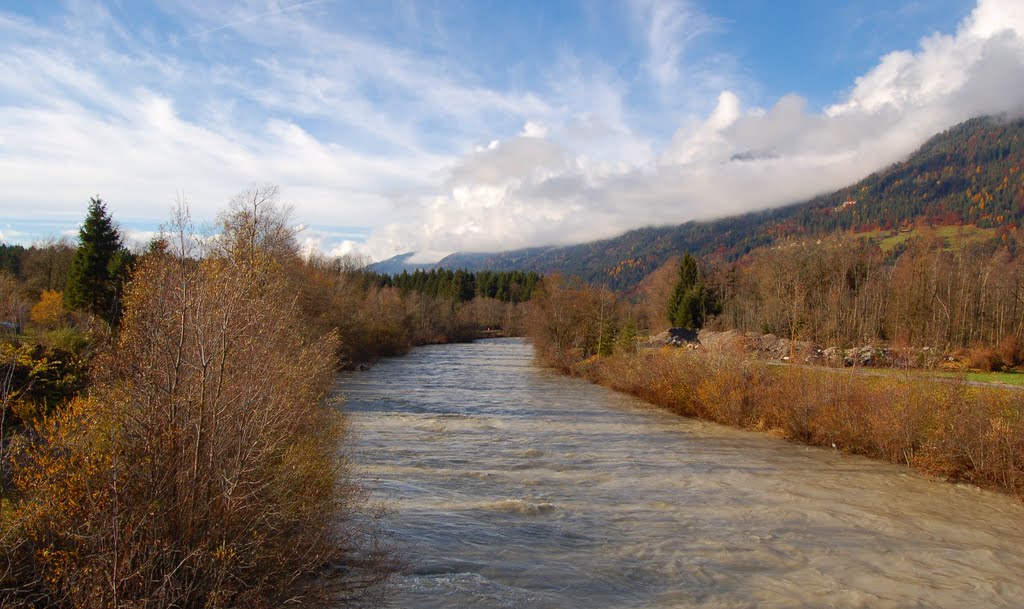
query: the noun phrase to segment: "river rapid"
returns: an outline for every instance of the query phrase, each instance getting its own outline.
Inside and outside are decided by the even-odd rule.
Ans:
[[[387,529],[409,564],[393,583],[389,607],[416,608],[780,608],[785,607],[946,608],[1024,607],[1024,507],[1010,497],[927,479],[905,468],[667,414],[634,398],[536,367],[530,346],[513,338],[468,344],[423,347],[404,357],[385,360],[368,371],[340,374],[337,389],[345,396],[357,442],[357,460],[375,497],[391,503]]]

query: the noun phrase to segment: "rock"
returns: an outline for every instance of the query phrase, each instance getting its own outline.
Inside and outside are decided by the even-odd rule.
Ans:
[[[665,346],[669,344],[671,340],[671,337],[667,331],[651,336],[650,338],[639,346],[642,348],[657,348]]]
[[[730,330],[722,332],[718,332],[709,330],[701,330],[699,334],[699,342],[711,351],[716,351],[720,352],[729,349],[746,349],[746,345],[742,334],[735,330]]]
[[[644,348],[656,348],[664,346],[673,346],[675,347],[688,346],[692,348],[700,344],[700,342],[697,331],[685,328],[671,328],[654,336],[640,346]]]
[[[687,343],[700,343],[698,331],[688,328],[671,328],[667,331],[674,340]]]

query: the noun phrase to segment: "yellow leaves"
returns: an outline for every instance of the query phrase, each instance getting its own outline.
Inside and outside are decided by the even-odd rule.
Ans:
[[[225,563],[232,563],[236,561],[237,555],[234,547],[227,546],[223,541],[212,553],[212,557],[216,562]]]
[[[55,329],[63,326],[67,318],[68,313],[64,305],[62,293],[54,290],[45,290],[41,295],[40,299],[32,308],[30,312],[30,318],[32,322],[48,329]]]
[[[233,248],[211,246],[202,259],[166,251],[149,254],[139,263],[127,292],[119,342],[97,362],[98,377],[87,399],[77,399],[35,424],[35,442],[20,452],[15,480],[22,501],[17,516],[27,538],[41,550],[37,565],[48,594],[67,599],[66,606],[211,606],[234,606],[241,590],[251,598],[277,599],[286,584],[324,564],[339,552],[332,534],[340,521],[338,448],[344,432],[335,412],[322,407],[321,400],[332,380],[334,339],[316,336],[295,302],[295,288],[271,246],[285,244],[287,235],[268,234],[253,241],[239,234]],[[54,291],[40,299],[37,323],[54,323],[60,295]],[[98,593],[111,581],[124,582],[117,603]],[[8,358],[32,359],[31,354],[0,346]]]
[[[36,356],[36,347],[32,345],[15,345],[3,342],[0,346],[0,366],[14,365],[13,383],[7,389],[6,401],[12,412],[22,420],[31,420],[28,417],[42,410],[41,406],[30,401],[26,396],[36,383],[49,377],[57,368],[60,362],[51,360],[44,355]]]

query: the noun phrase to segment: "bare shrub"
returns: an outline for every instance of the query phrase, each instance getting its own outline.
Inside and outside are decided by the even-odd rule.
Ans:
[[[362,500],[337,452],[347,430],[343,416],[325,403],[335,367],[336,338],[311,334],[279,260],[288,251],[279,225],[256,209],[253,216],[232,216],[216,246],[202,259],[191,258],[194,244],[183,225],[169,247],[151,252],[141,261],[126,296],[126,310],[118,342],[96,367],[99,377],[90,395],[36,426],[37,440],[20,452],[15,480],[22,499],[13,512],[18,531],[5,540],[10,557],[30,557],[30,568],[19,562],[0,604],[85,608],[120,607],[264,607],[303,600],[295,595],[301,583],[331,564],[347,565],[362,561],[352,509]],[[351,577],[350,597],[356,599],[387,573],[385,568]]]
[[[1019,493],[1024,491],[1024,401],[1018,391],[961,387],[947,393],[937,409],[937,422],[927,465],[937,473],[982,485],[995,486]]]
[[[755,376],[755,368],[736,356],[720,355],[708,357],[704,372],[696,383],[695,392],[703,416],[720,423],[738,427],[748,426],[753,416],[752,407],[752,395],[761,382]]]
[[[1008,389],[967,386],[964,382],[915,379],[909,375],[882,378],[801,367],[778,368],[754,361],[667,348],[605,358],[592,358],[573,367],[573,371],[591,380],[634,395],[682,415],[702,418],[738,427],[768,431],[799,442],[826,446],[912,466],[931,473],[1023,495],[1024,491],[1024,393]]]
[[[1018,366],[1024,364],[1024,337],[1013,335],[1005,337],[996,348],[996,352],[1000,359],[1008,366]]]
[[[942,403],[942,395],[950,390],[948,386],[926,382],[916,382],[905,378],[876,380],[869,383],[863,380],[856,384],[850,399],[864,404],[865,412],[862,426],[854,429],[864,433],[864,454],[909,465],[919,464],[919,453],[926,445],[932,430],[936,406]]]
[[[999,371],[1006,367],[1000,354],[997,350],[987,346],[981,345],[977,345],[968,351],[967,356],[968,364],[970,368],[979,370],[985,372]]]

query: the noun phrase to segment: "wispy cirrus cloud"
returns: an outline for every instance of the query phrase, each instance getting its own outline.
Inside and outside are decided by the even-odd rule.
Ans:
[[[641,225],[674,223],[783,204],[841,186],[906,154],[934,132],[977,114],[1017,111],[1024,102],[1024,19],[1015,0],[982,0],[953,33],[925,35],[916,46],[892,50],[823,107],[811,107],[800,92],[764,101],[749,59],[721,42],[733,25],[715,15],[716,4],[697,0],[637,0],[620,5],[588,5],[577,15],[571,5],[435,7],[431,6],[255,0],[239,3],[171,2],[141,9],[79,0],[41,15],[0,10],[0,154],[2,239],[25,239],[27,224],[44,218],[74,228],[89,196],[100,193],[126,228],[143,235],[161,221],[179,195],[189,200],[196,219],[210,219],[233,194],[253,183],[276,183],[296,209],[304,247],[338,253],[360,251],[380,258],[412,249],[433,258],[455,250],[485,251],[607,237]]]
[[[452,170],[449,190],[422,202],[421,222],[391,226],[370,238],[370,247],[396,242],[405,248],[438,252],[451,249],[482,250],[549,243],[564,244],[614,235],[629,227],[712,218],[795,202],[847,184],[906,155],[933,134],[956,123],[981,114],[1024,114],[1024,20],[1020,4],[1012,0],[983,0],[953,34],[926,36],[916,50],[890,52],[855,82],[844,99],[817,112],[800,95],[787,95],[769,107],[744,106],[738,94],[724,90],[705,118],[686,121],[663,147],[620,163],[595,161],[587,152],[587,146],[572,139],[569,125],[540,139],[514,136],[468,156]]]
[[[673,87],[679,83],[684,55],[688,46],[701,37],[713,32],[717,26],[715,20],[692,3],[685,0],[633,0],[632,4],[636,19],[640,22],[646,40],[647,50],[646,68],[654,82],[663,87]]]

